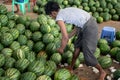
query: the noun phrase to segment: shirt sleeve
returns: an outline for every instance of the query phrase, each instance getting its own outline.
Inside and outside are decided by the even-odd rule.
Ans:
[[[62,17],[59,15],[58,16],[57,14],[56,21],[60,20],[64,21]]]

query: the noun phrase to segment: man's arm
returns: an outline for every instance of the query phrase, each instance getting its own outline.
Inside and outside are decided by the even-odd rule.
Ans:
[[[65,24],[62,20],[58,20],[57,23],[59,26],[62,34],[62,38],[60,48],[56,49],[59,51],[57,52],[63,53],[66,46],[69,40],[68,34],[66,28]]]

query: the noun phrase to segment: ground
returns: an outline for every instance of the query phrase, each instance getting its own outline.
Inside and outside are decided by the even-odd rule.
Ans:
[[[92,67],[89,67],[84,64],[83,63],[83,67],[80,67],[74,70],[74,73],[78,75],[78,76],[82,78],[81,80],[97,80],[99,75],[98,73],[93,72]],[[104,22],[97,25],[99,25],[99,36],[100,38],[101,31],[104,26],[110,26],[116,28],[116,32],[118,30],[120,30],[120,21],[106,21],[108,22]],[[32,11],[30,12],[26,12],[26,16],[27,15],[31,16],[31,18],[35,18],[39,15],[33,13]],[[119,68],[120,70],[120,64],[118,64],[114,62],[113,62],[112,66],[116,68],[117,70]],[[105,69],[105,70],[109,76],[110,75],[111,75],[110,69]],[[11,11],[11,7],[12,8],[10,4],[8,4],[6,5],[9,11]],[[20,11],[19,13],[16,14],[22,15]],[[106,79],[109,80],[113,80],[111,79]]]

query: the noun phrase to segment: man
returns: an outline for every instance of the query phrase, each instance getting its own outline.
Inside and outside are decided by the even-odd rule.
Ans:
[[[93,66],[97,68],[99,70],[100,74],[99,80],[104,80],[104,79],[106,75],[106,73],[99,64],[97,60],[94,55],[95,49],[96,51],[98,36],[98,27],[97,23],[89,13],[81,9],[71,7],[63,9],[60,9],[60,7],[58,3],[51,1],[49,2],[45,5],[45,10],[46,14],[50,16],[54,19],[55,19],[60,28],[62,36],[62,38],[60,48],[57,49],[58,52],[62,54],[63,53],[66,46],[68,42],[69,38],[70,38],[74,35],[77,34],[77,38],[78,37],[74,44],[75,48],[74,53],[70,67],[70,69],[73,69],[75,62],[78,56],[79,56],[80,50],[83,51],[84,56],[86,65],[89,66]],[[66,30],[65,22],[66,23],[68,23],[74,25],[74,28],[71,33],[68,34]]]

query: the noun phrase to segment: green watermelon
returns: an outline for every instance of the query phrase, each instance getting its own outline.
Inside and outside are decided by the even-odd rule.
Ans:
[[[20,34],[18,29],[14,28],[13,28],[9,30],[11,31],[10,32],[13,37],[14,41],[15,40],[19,37],[19,33]]]
[[[102,56],[98,58],[98,61],[102,67],[103,68],[105,69],[110,67],[112,65],[112,61],[111,57],[106,56]]]
[[[9,48],[3,48],[1,52],[3,54],[6,56],[12,56],[13,52],[13,50]]]
[[[39,75],[40,77],[41,73],[42,75],[45,69],[44,63],[43,62],[39,60],[34,60],[36,61],[31,62],[28,67],[28,71],[34,72],[38,77]]]
[[[57,64],[58,64],[62,61],[62,57],[60,53],[55,53],[51,55],[50,59],[56,63]]]
[[[20,80],[36,80],[36,76],[37,77],[35,73],[31,72],[26,72],[22,74],[21,75]]]
[[[16,61],[13,57],[6,57],[5,60],[4,69],[6,69],[14,67],[14,65]]]
[[[13,38],[12,34],[8,33],[3,33],[1,37],[1,43],[6,46],[8,46],[13,42]]]
[[[44,49],[45,45],[42,41],[39,41],[35,43],[33,47],[33,49],[35,52],[39,52],[39,51]]]
[[[71,76],[71,72],[70,74],[69,70],[63,68],[58,70],[57,70],[54,75],[54,80],[70,80]]]
[[[24,59],[20,59],[16,61],[15,64],[15,69],[16,67],[19,71],[23,72],[28,66],[30,62],[28,61],[30,60]]]
[[[0,67],[2,67],[4,65],[5,61],[5,56],[2,54],[0,54]]]
[[[42,38],[42,33],[39,31],[35,31],[37,32],[32,33],[32,40],[35,42],[40,41]]]
[[[40,75],[42,76],[38,76],[36,80],[52,80],[50,76],[44,75]]]
[[[13,41],[10,46],[10,47],[12,50],[16,50],[20,48],[20,43],[17,41]]]
[[[120,77],[120,69],[117,69],[113,74],[113,78],[114,80],[118,80]]]
[[[40,27],[40,24],[36,21],[32,21],[30,24],[30,30],[33,32],[38,31]]]
[[[20,74],[22,73],[18,72],[20,71],[14,68],[8,68],[5,72],[5,76],[9,78],[11,79],[9,80],[19,80]]]

